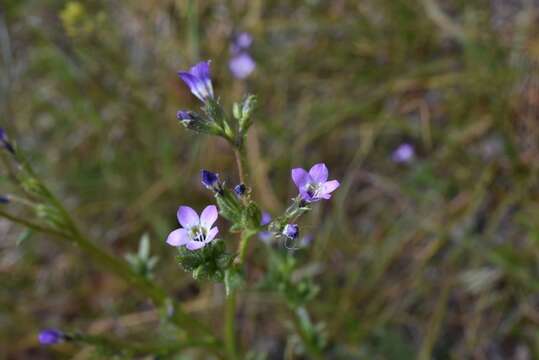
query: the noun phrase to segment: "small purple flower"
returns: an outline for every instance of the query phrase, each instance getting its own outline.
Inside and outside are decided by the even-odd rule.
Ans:
[[[265,230],[258,233],[258,235],[259,239],[266,243],[268,243],[270,239],[271,239],[273,235],[270,231]],[[260,226],[264,226],[268,225],[271,221],[272,219],[271,215],[267,212],[263,212],[262,214]]]
[[[206,170],[202,170],[201,173],[201,181],[202,183],[207,189],[218,192],[221,191],[222,187],[219,179],[219,175]]]
[[[283,235],[292,240],[298,239],[297,238],[299,234],[299,229],[298,225],[294,224],[286,224],[282,232]]]
[[[234,187],[234,191],[237,196],[240,197],[244,196],[247,189],[245,185],[246,184],[240,183]]]
[[[182,71],[178,72],[179,76],[189,88],[192,93],[203,102],[209,99],[213,99],[214,97],[212,84],[211,80],[210,69],[210,61],[203,61],[198,63],[189,70],[191,71]]]
[[[232,73],[236,78],[241,80],[246,78],[256,69],[256,64],[252,57],[246,52],[243,52],[233,56],[229,61],[229,68]]]
[[[39,332],[38,339],[41,345],[53,345],[58,343],[64,340],[64,334],[61,332],[57,330],[53,329],[46,329]]]
[[[9,197],[7,196],[0,195],[0,204],[8,204],[10,201]]]
[[[308,172],[301,168],[292,169],[291,174],[292,178],[298,189],[303,200],[307,202],[314,202],[323,199],[331,199],[331,192],[337,189],[340,185],[339,181],[335,180],[327,181],[328,175],[328,170],[325,164],[320,163],[314,165]]]
[[[15,154],[15,150],[11,143],[10,143],[6,133],[3,128],[0,128],[0,144],[8,151],[12,154]]]
[[[393,152],[392,156],[392,160],[397,163],[408,163],[412,161],[415,157],[415,150],[414,148],[411,144],[405,143],[403,144],[402,144]]]
[[[252,44],[253,43],[253,39],[252,35],[247,32],[241,32],[235,36],[232,42],[232,46],[231,49],[232,53],[239,53],[239,52],[247,50]]]
[[[186,206],[180,206],[177,213],[177,217],[179,222],[182,227],[175,230],[170,233],[166,241],[169,245],[177,247],[184,246],[190,250],[196,250],[202,248],[212,241],[218,233],[218,227],[212,227],[218,217],[218,212],[217,207],[213,205],[208,205],[202,212],[200,216],[190,207]]]

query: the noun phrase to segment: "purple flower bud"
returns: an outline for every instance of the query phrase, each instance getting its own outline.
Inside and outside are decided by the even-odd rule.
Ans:
[[[245,193],[247,189],[245,185],[246,184],[240,183],[234,187],[234,190],[235,194],[239,197],[241,197],[246,194]]]
[[[192,93],[199,99],[204,102],[209,99],[213,99],[214,97],[213,89],[211,80],[210,69],[210,61],[204,61],[198,63],[194,66],[188,71],[182,71],[178,72],[178,75],[181,79],[189,88]]]
[[[201,173],[201,181],[204,186],[208,189],[217,192],[219,192],[223,189],[219,180],[219,175],[206,170],[202,170]]]
[[[402,144],[393,152],[392,156],[392,160],[397,163],[408,163],[414,160],[415,156],[415,152],[414,148],[411,144],[405,143],[403,144]]]
[[[12,154],[15,154],[15,150],[11,143],[10,143],[6,133],[3,128],[0,128],[0,145],[2,146],[8,151]]]
[[[179,110],[176,115],[177,119],[183,124],[187,126],[193,121],[195,120],[195,118],[191,112],[187,111]]]
[[[288,238],[292,240],[298,239],[297,238],[299,234],[299,229],[298,225],[294,224],[286,224],[284,228],[282,234]]]
[[[65,335],[61,332],[57,330],[53,329],[45,329],[40,332],[38,336],[38,339],[41,345],[53,345],[63,341],[65,339]]]
[[[298,189],[302,199],[303,200],[308,203],[318,201],[322,199],[330,199],[333,191],[337,189],[340,185],[339,181],[335,180],[327,181],[328,177],[328,170],[325,164],[321,163],[314,165],[308,172],[301,168],[292,169],[291,174],[292,178]]]
[[[253,39],[252,35],[247,32],[241,32],[235,36],[232,42],[232,47],[231,49],[233,53],[237,53],[246,50],[252,45]]]
[[[229,61],[229,68],[235,78],[242,80],[248,77],[256,68],[256,64],[252,57],[246,52],[243,52],[233,56]]]

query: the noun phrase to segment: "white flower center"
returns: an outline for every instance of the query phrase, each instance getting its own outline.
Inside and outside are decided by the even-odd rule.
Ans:
[[[190,228],[189,233],[189,237],[194,241],[204,242],[206,238],[207,232],[207,230],[203,227],[199,225],[198,226],[194,226]]]
[[[313,198],[317,198],[321,195],[323,188],[323,184],[321,183],[309,183],[307,186],[306,192]]]

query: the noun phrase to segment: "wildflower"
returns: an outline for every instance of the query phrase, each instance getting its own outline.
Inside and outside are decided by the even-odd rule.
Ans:
[[[289,239],[293,240],[297,239],[297,238],[299,234],[299,229],[298,225],[294,224],[286,224],[282,232],[283,235]]]
[[[202,212],[200,216],[190,207],[186,206],[180,206],[177,213],[177,217],[179,222],[182,227],[171,232],[166,241],[169,245],[177,247],[184,246],[190,250],[196,250],[204,247],[214,239],[218,232],[218,227],[211,227],[217,219],[218,215],[217,207],[213,205],[208,205]]]
[[[323,199],[331,199],[331,193],[339,187],[340,183],[336,180],[327,181],[328,175],[328,170],[325,164],[320,163],[314,165],[308,172],[301,168],[296,168],[291,171],[292,178],[298,189],[303,200],[307,202],[314,202]]]
[[[247,52],[243,52],[233,56],[229,61],[229,68],[234,77],[238,79],[242,80],[248,77],[256,68],[256,64],[252,57]]]
[[[53,345],[58,343],[64,340],[65,339],[65,335],[61,332],[57,330],[53,329],[46,329],[39,332],[38,339],[41,345]]]
[[[231,50],[232,53],[235,54],[246,50],[252,45],[253,39],[252,35],[247,32],[242,32],[238,34],[237,34],[232,41]]]
[[[402,143],[393,153],[392,156],[392,160],[397,163],[407,163],[412,162],[415,156],[415,152],[414,147],[410,144],[406,143]]]
[[[210,69],[210,61],[203,61],[198,63],[189,70],[191,71],[181,71],[177,73],[181,79],[189,88],[192,93],[199,99],[204,102],[209,99],[213,99],[214,97],[212,84],[211,80]]]
[[[221,192],[222,190],[222,185],[219,179],[219,175],[206,170],[201,170],[201,181],[202,183],[206,188],[215,192]]]
[[[272,234],[270,231],[264,230],[265,231],[260,231],[258,234],[259,239],[263,241],[264,242],[268,243],[271,238],[272,238]],[[271,215],[267,212],[263,212],[261,218],[260,226],[265,226],[269,224],[270,223],[272,219]]]
[[[237,196],[240,197],[244,196],[247,189],[245,185],[246,184],[240,183],[234,187],[234,191]]]
[[[6,133],[5,132],[3,128],[0,128],[0,145],[2,146],[8,151],[12,154],[15,154],[15,150],[11,143],[10,143]]]

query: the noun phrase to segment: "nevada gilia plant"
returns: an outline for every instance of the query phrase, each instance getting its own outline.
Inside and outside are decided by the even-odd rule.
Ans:
[[[210,61],[198,63],[188,71],[180,71],[178,75],[202,104],[201,111],[181,110],[176,113],[178,121],[190,131],[224,138],[233,149],[240,183],[229,188],[219,174],[206,170],[200,171],[201,183],[214,197],[200,212],[185,204],[180,205],[177,212],[179,227],[172,230],[164,241],[177,252],[178,263],[197,280],[223,283],[226,296],[223,312],[223,329],[221,333],[186,313],[178,303],[172,300],[167,291],[158,286],[152,274],[157,258],[149,256],[149,244],[146,236],[141,243],[138,254],[128,254],[125,261],[110,254],[86,237],[61,203],[38,177],[15,144],[8,139],[4,131],[0,129],[0,144],[4,149],[2,157],[12,179],[20,186],[27,197],[8,195],[1,197],[4,207],[16,202],[34,209],[36,220],[29,220],[0,209],[0,216],[35,230],[47,233],[58,239],[74,244],[100,265],[127,281],[143,295],[149,298],[161,309],[163,321],[177,328],[177,336],[165,341],[158,340],[146,343],[133,343],[108,336],[99,336],[48,329],[41,332],[38,338],[43,345],[51,345],[68,341],[89,344],[107,354],[134,356],[147,354],[170,355],[191,347],[199,348],[217,359],[264,359],[263,355],[238,342],[236,323],[237,301],[243,290],[271,292],[279,296],[289,312],[296,340],[296,351],[314,359],[323,359],[326,343],[323,324],[313,324],[305,305],[316,296],[318,289],[311,278],[293,276],[297,264],[294,255],[300,232],[297,221],[318,202],[329,199],[340,184],[337,180],[329,180],[328,167],[323,163],[314,164],[308,171],[299,167],[291,170],[291,179],[298,189],[284,213],[273,218],[268,213],[262,212],[249,185],[246,140],[257,101],[255,95],[248,95],[240,102],[233,104],[231,114],[227,113],[214,93],[210,72]],[[250,241],[257,236],[262,240],[267,256],[266,275],[254,285],[247,282],[246,265]],[[226,219],[229,224],[227,233],[215,225],[219,217]]]

